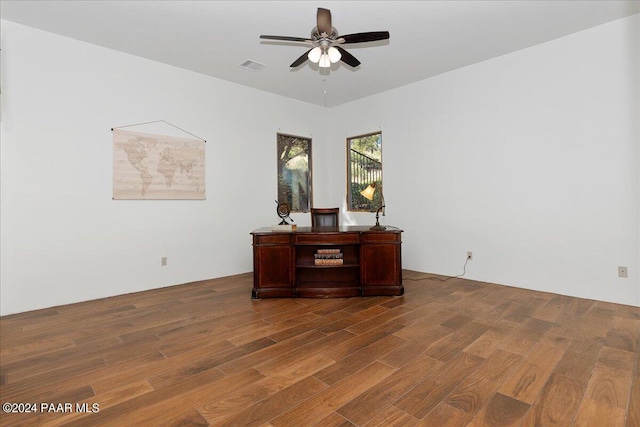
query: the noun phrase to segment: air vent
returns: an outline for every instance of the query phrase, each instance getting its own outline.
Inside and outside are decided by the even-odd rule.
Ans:
[[[240,64],[239,67],[245,69],[252,71],[258,71],[264,68],[265,66],[266,65],[250,60],[246,60],[246,61]]]

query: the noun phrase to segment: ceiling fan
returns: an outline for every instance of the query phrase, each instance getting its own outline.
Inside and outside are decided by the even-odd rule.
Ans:
[[[261,39],[304,43],[311,44],[313,47],[306,52],[289,66],[293,68],[298,67],[308,60],[314,63],[318,63],[321,68],[326,68],[340,60],[352,67],[357,67],[361,62],[339,45],[346,44],[350,44],[385,40],[390,38],[389,31],[365,32],[339,36],[337,31],[332,25],[330,9],[318,8],[317,13],[317,26],[312,29],[310,38],[266,35],[260,35]]]

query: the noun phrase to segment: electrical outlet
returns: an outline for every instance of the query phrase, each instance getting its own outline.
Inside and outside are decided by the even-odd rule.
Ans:
[[[161,260],[161,266],[167,266],[168,259],[166,258],[168,257],[162,257]]]
[[[471,251],[467,251],[467,259],[469,260],[473,260],[473,252]]]
[[[626,266],[618,266],[618,277],[627,278],[628,276],[628,271]]]

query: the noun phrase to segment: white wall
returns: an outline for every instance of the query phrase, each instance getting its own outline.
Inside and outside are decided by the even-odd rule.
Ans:
[[[639,29],[640,14],[624,19],[332,109],[334,164],[344,162],[344,137],[382,128],[385,193],[387,208],[386,223],[403,227],[403,268],[449,275],[461,274],[468,249],[475,253],[466,270],[466,278],[640,306],[639,119]],[[333,194],[343,194],[344,172],[336,169]],[[617,265],[628,266],[629,278],[617,278]],[[372,221],[369,216],[356,221]]]
[[[2,20],[2,73],[0,243],[1,314],[7,314],[250,271],[252,267],[250,230],[275,222],[276,172],[276,131],[313,137],[315,145],[321,145],[323,128],[318,118],[325,109],[8,22]],[[112,127],[163,119],[206,140],[206,201],[112,201]],[[168,267],[160,267],[160,257],[168,256]],[[303,224],[309,215],[295,218]]]

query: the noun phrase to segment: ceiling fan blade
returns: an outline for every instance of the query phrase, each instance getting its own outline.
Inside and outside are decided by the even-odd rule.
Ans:
[[[352,67],[356,67],[360,65],[362,63],[361,62],[348,52],[346,50],[339,46],[335,46],[335,47],[341,54],[341,61]]]
[[[299,66],[305,62],[307,61],[309,52],[313,49],[310,49],[307,51],[302,55],[295,61],[289,66],[292,68],[294,68]]]
[[[338,40],[343,39],[342,43],[346,44],[353,43],[359,43],[375,41],[390,39],[390,35],[388,31],[379,31],[377,32],[372,32],[358,33],[340,36]]]
[[[274,40],[284,41],[303,42],[307,42],[311,44],[312,40],[304,38],[298,37],[281,36],[265,35],[261,35],[260,37],[261,39]]]
[[[332,33],[332,29],[331,14],[330,10],[322,8],[318,8],[317,13],[317,29],[320,34],[325,33],[330,36]]]

